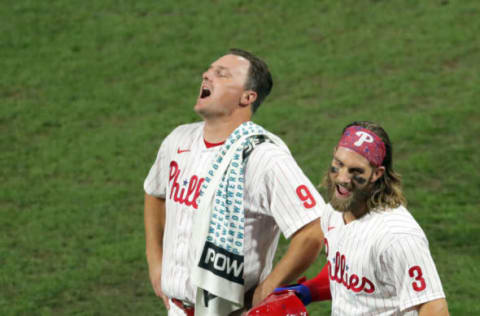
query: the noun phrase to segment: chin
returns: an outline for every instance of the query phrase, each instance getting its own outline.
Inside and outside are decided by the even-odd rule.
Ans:
[[[193,109],[199,115],[203,117],[204,116],[208,115],[208,111],[205,106],[206,105],[197,102]]]
[[[193,109],[197,114],[200,114],[201,110],[198,105],[195,105]]]
[[[333,208],[337,211],[344,213],[350,211],[352,200],[351,198],[338,198],[334,196],[332,196],[330,200],[330,203]]]
[[[353,197],[353,194],[351,194],[347,197],[337,197],[337,191],[336,187],[332,182],[330,178],[328,178],[327,183],[328,181],[327,188],[327,193],[329,198],[329,202],[334,209],[338,211],[343,213],[348,212],[351,206]]]

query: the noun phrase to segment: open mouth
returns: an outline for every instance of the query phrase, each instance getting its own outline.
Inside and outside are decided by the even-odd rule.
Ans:
[[[202,99],[209,97],[211,94],[211,93],[210,89],[206,88],[207,87],[202,87],[200,97]]]
[[[337,194],[342,197],[347,197],[351,194],[350,190],[349,190],[343,186],[337,184],[336,187]]]

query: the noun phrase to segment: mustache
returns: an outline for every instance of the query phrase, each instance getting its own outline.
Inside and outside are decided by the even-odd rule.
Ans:
[[[337,184],[342,186],[349,191],[353,193],[354,192],[356,191],[352,183],[347,183],[333,182],[328,173],[325,177],[324,181],[324,185],[326,188],[327,189],[329,198],[331,198],[332,194],[335,192]]]
[[[340,199],[336,198],[335,193],[337,189],[336,186],[342,183],[333,182],[328,173],[324,180],[324,184],[326,187],[328,200],[334,209],[341,212],[345,212],[350,211],[354,213],[359,209],[362,209],[372,194],[372,188],[369,186],[361,188],[357,188],[351,183],[342,185],[351,192],[351,196],[345,199]]]

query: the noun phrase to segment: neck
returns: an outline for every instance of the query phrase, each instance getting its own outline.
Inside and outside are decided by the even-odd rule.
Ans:
[[[249,121],[251,117],[243,117],[239,116],[233,117],[234,116],[226,118],[225,117],[211,118],[204,118],[205,123],[204,128],[204,138],[207,142],[214,143],[218,143],[226,140],[233,131],[239,126],[243,123]]]
[[[368,211],[367,205],[366,204],[359,208],[356,208],[355,211],[348,211],[344,213],[343,217],[345,224],[349,224],[351,222],[364,216]]]

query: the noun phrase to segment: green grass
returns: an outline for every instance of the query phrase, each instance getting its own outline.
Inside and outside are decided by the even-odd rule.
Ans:
[[[480,108],[478,99],[480,4],[475,0],[397,1],[242,1],[112,1],[45,1],[19,0],[0,3],[0,315],[166,315],[150,287],[144,255],[142,182],[152,163],[161,140],[178,124],[198,120],[192,109],[198,90],[202,70],[232,46],[256,52],[269,63],[276,82],[273,91],[254,119],[286,140],[299,164],[314,183],[320,182],[342,127],[351,121],[365,119],[379,122],[387,129],[394,144],[397,170],[403,175],[409,208],[427,233],[453,316],[480,314],[477,302],[480,246],[475,242],[480,234],[480,216],[478,212]],[[329,302],[309,306],[311,315],[328,315]],[[324,263],[323,255],[306,274],[312,277]],[[285,251],[286,243],[282,240],[278,255]]]

